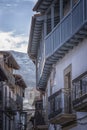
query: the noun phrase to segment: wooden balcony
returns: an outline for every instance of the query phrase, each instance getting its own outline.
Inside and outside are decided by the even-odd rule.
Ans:
[[[16,103],[17,105],[17,109],[20,110],[23,108],[23,98],[17,94]]]
[[[67,53],[81,42],[87,35],[87,1],[85,0],[79,0],[78,2],[70,11],[56,26],[45,38],[45,57],[46,57],[43,69],[39,80],[37,86],[41,89],[46,87],[47,83],[47,81],[49,77],[52,67],[52,65],[59,61],[64,57],[66,53]]]
[[[85,73],[81,75],[74,80],[73,81],[73,95],[72,93],[73,96],[72,98],[73,102],[72,100],[73,104],[73,108],[77,111],[82,111],[87,112],[87,72],[85,72]]]
[[[11,86],[12,84],[13,89],[15,85],[15,79],[13,75],[13,74],[8,71],[5,71],[6,74],[8,78],[8,82]]]
[[[55,124],[59,124],[63,126],[64,125],[71,122],[75,121],[76,117],[76,116],[72,111],[72,110],[70,106],[71,102],[69,102],[69,98],[67,94],[66,96],[62,90],[61,88],[60,90],[55,93],[48,98],[49,104],[49,114],[48,115],[50,123]]]
[[[79,43],[85,36],[86,34],[87,36],[87,27],[86,29],[87,25],[87,1],[85,0],[79,0],[79,1],[76,5],[76,6],[72,8],[72,9],[67,16],[64,17],[57,25],[50,33],[50,34],[47,35],[45,39],[45,43],[46,57],[52,56],[53,58],[53,54],[55,58],[56,58],[55,54],[59,51],[58,50],[64,51],[62,50],[69,50],[77,44],[75,43]]]
[[[6,112],[11,115],[15,115],[16,114],[17,106],[15,101],[13,101],[15,100],[11,98],[7,98],[5,102],[6,102],[5,105]]]
[[[0,78],[2,81],[7,80],[9,85],[10,85],[10,87],[14,89],[15,85],[15,79],[13,75],[10,71],[6,69],[6,66],[4,69],[4,67],[0,65],[0,71],[2,75],[1,77],[0,75]]]

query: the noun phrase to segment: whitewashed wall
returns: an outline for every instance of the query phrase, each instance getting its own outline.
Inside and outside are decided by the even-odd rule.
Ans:
[[[64,69],[67,68],[71,63],[72,67],[72,80],[76,78],[76,77],[80,75],[86,71],[87,71],[87,39],[86,39],[82,42],[72,50],[70,52],[66,54],[64,58],[60,60],[61,61],[57,63],[56,66],[56,74],[55,78],[56,82],[55,89],[54,88],[52,93],[56,92],[58,89],[59,91],[59,89],[64,87]],[[49,82],[51,81],[48,81],[48,92],[50,92],[50,87]]]
[[[77,46],[72,50],[65,55],[63,59],[59,60],[61,61],[57,63],[56,66],[56,77],[55,75],[56,85],[55,84],[54,89],[52,89],[52,93],[54,93],[59,90],[59,89],[64,87],[64,71],[71,63],[72,67],[72,80],[74,79],[86,71],[87,71],[87,39],[86,39],[83,41]],[[87,130],[87,118],[85,118],[79,122],[78,120],[77,126],[75,126],[72,128],[68,128],[65,130]],[[78,119],[87,115],[87,112],[83,113],[79,112],[75,114],[77,114],[77,117]],[[49,77],[48,86],[47,84],[48,92],[49,97],[50,95],[50,79]],[[52,126],[51,124],[49,130],[54,130],[53,124]],[[86,123],[85,125],[81,125],[85,123]],[[60,129],[58,128],[57,128],[58,130]]]

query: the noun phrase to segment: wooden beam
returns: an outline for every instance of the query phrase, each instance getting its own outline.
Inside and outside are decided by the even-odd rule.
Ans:
[[[82,30],[78,32],[80,33],[79,34],[87,35],[87,30]]]

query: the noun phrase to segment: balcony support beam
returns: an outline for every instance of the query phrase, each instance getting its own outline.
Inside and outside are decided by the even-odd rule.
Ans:
[[[58,50],[58,53],[63,54],[67,53],[69,51],[65,50]]]
[[[79,34],[77,34],[73,37],[80,39],[78,38],[83,38],[81,39],[85,38],[85,35]]]
[[[68,46],[72,48],[76,45],[72,43],[66,43],[65,46]]]
[[[47,63],[52,65],[54,61],[47,61]]]
[[[62,51],[69,51],[69,48],[64,46],[59,49]]]
[[[74,42],[78,42],[79,44],[80,40],[78,39],[73,38],[69,41]]]
[[[57,53],[53,55],[54,57],[63,58],[64,54],[61,54]]]
[[[75,46],[71,44],[72,45],[69,44],[68,46],[67,44],[63,46],[67,48],[70,49],[68,50],[73,49],[73,46]]]
[[[87,35],[87,30],[82,30],[78,32],[80,33],[79,34]]]

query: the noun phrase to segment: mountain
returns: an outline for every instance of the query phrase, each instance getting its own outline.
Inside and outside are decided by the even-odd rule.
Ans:
[[[18,52],[14,51],[11,51],[11,52],[16,60],[20,67],[20,69],[15,71],[15,73],[20,74],[23,78],[28,88],[29,87],[35,87],[35,65],[34,64],[29,57],[27,53]]]

